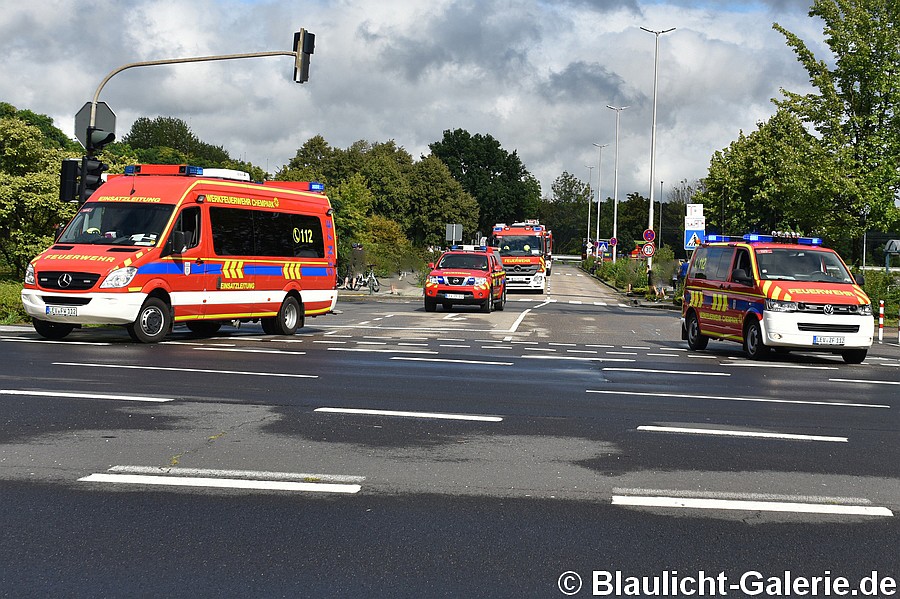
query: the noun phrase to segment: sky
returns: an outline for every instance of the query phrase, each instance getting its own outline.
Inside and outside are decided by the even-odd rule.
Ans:
[[[678,182],[694,183],[706,174],[712,154],[773,115],[781,89],[804,93],[810,90],[807,74],[772,23],[777,22],[804,40],[820,60],[831,58],[823,42],[822,22],[808,16],[810,0],[697,1],[677,0],[35,0],[5,4],[0,14],[0,101],[52,117],[56,126],[74,138],[74,115],[91,99],[105,77],[125,64],[152,60],[271,51],[290,51],[294,32],[303,27],[317,36],[308,83],[294,83],[292,56],[130,68],[110,78],[98,97],[116,113],[116,135],[123,138],[136,118],[176,117],[186,122],[201,141],[223,147],[233,157],[252,162],[274,175],[310,137],[321,134],[332,147],[346,148],[357,141],[394,142],[419,160],[447,129],[492,135],[506,151],[515,152],[549,198],[553,181],[565,171],[600,189],[601,197],[612,197],[617,179],[619,200],[634,192],[650,195],[656,36],[640,29],[675,30],[659,36],[654,196],[666,198]],[[621,107],[616,143],[616,112],[606,106]]]

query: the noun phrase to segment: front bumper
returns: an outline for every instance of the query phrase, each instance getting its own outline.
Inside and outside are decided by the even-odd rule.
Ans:
[[[799,348],[818,351],[839,351],[843,349],[867,348],[871,346],[874,338],[874,320],[872,316],[849,315],[834,315],[825,317],[800,313],[781,313],[767,310],[763,314],[763,318],[760,323],[765,345],[772,347]],[[843,343],[834,343],[838,337]]]
[[[61,294],[26,288],[21,291],[21,298],[27,314],[33,318],[55,323],[76,324],[111,324],[122,325],[134,322],[146,297],[143,293],[126,292],[116,293],[97,293]],[[48,309],[54,312],[61,308],[69,314],[48,314]]]

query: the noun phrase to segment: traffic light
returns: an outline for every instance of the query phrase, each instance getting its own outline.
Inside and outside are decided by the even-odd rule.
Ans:
[[[94,127],[87,127],[87,144],[86,148],[87,156],[94,156],[96,152],[100,151],[107,145],[115,140],[115,134],[111,132],[107,132],[101,129]]]
[[[60,173],[60,201],[65,202],[76,202],[78,199],[80,169],[81,167],[79,159],[63,159]]]
[[[309,79],[309,71],[310,55],[314,53],[315,35],[302,28],[294,34],[293,49],[295,56],[294,80],[299,83],[303,83]]]
[[[79,190],[79,199],[80,203],[86,202],[94,191],[103,184],[102,177],[102,173],[108,169],[108,165],[93,157],[89,156],[84,156],[81,162]]]

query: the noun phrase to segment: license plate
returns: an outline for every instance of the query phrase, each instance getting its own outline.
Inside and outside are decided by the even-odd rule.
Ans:
[[[509,282],[527,282],[529,278],[525,277],[519,277],[511,276],[513,277],[508,277]]]
[[[57,316],[77,316],[77,308],[74,306],[46,306],[46,315]]]
[[[462,294],[446,293],[445,296],[446,299],[455,299],[460,300],[465,299],[465,296]]]
[[[844,345],[846,339],[842,336],[813,336],[813,345]]]

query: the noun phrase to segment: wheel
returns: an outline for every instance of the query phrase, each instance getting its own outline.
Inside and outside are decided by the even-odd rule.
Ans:
[[[304,316],[302,308],[300,304],[294,296],[287,296],[284,300],[275,318],[271,319],[263,319],[263,329],[267,334],[286,335],[293,335],[297,329],[304,326]]]
[[[351,289],[355,291],[361,289],[364,284],[364,279],[362,275],[358,275],[352,280]]]
[[[162,340],[170,331],[172,324],[172,315],[170,307],[162,300],[156,297],[150,297],[144,303],[139,311],[136,321],[126,326],[127,331],[133,340],[143,343],[156,343]]]
[[[195,320],[193,321],[189,321],[185,323],[188,329],[195,334],[202,337],[211,336],[218,332],[221,327],[221,322],[215,321]]]
[[[35,319],[31,320],[35,331],[42,337],[53,340],[61,339],[67,336],[75,327],[71,324],[57,323]]]
[[[695,313],[691,312],[688,317],[686,326],[687,330],[687,337],[688,345],[691,350],[700,351],[706,349],[710,338],[704,336],[700,333],[699,322]]]
[[[493,299],[493,293],[492,289],[489,289],[488,297],[481,306],[481,312],[489,314],[492,310],[494,300]]]
[[[437,303],[435,299],[426,296],[424,299],[424,307],[426,312],[435,312]]]
[[[498,311],[503,311],[507,300],[506,291],[505,286],[502,291],[501,296],[497,302],[495,303],[494,308]]]
[[[380,288],[380,284],[376,277],[373,276],[370,280],[369,283],[369,287],[371,291],[376,293],[379,292]]]
[[[758,321],[752,319],[745,328],[744,335],[744,350],[750,360],[759,360],[764,358],[768,352],[769,348],[764,344],[761,329]]]
[[[847,364],[858,364],[862,362],[866,358],[868,349],[849,349],[841,352],[842,357]]]

